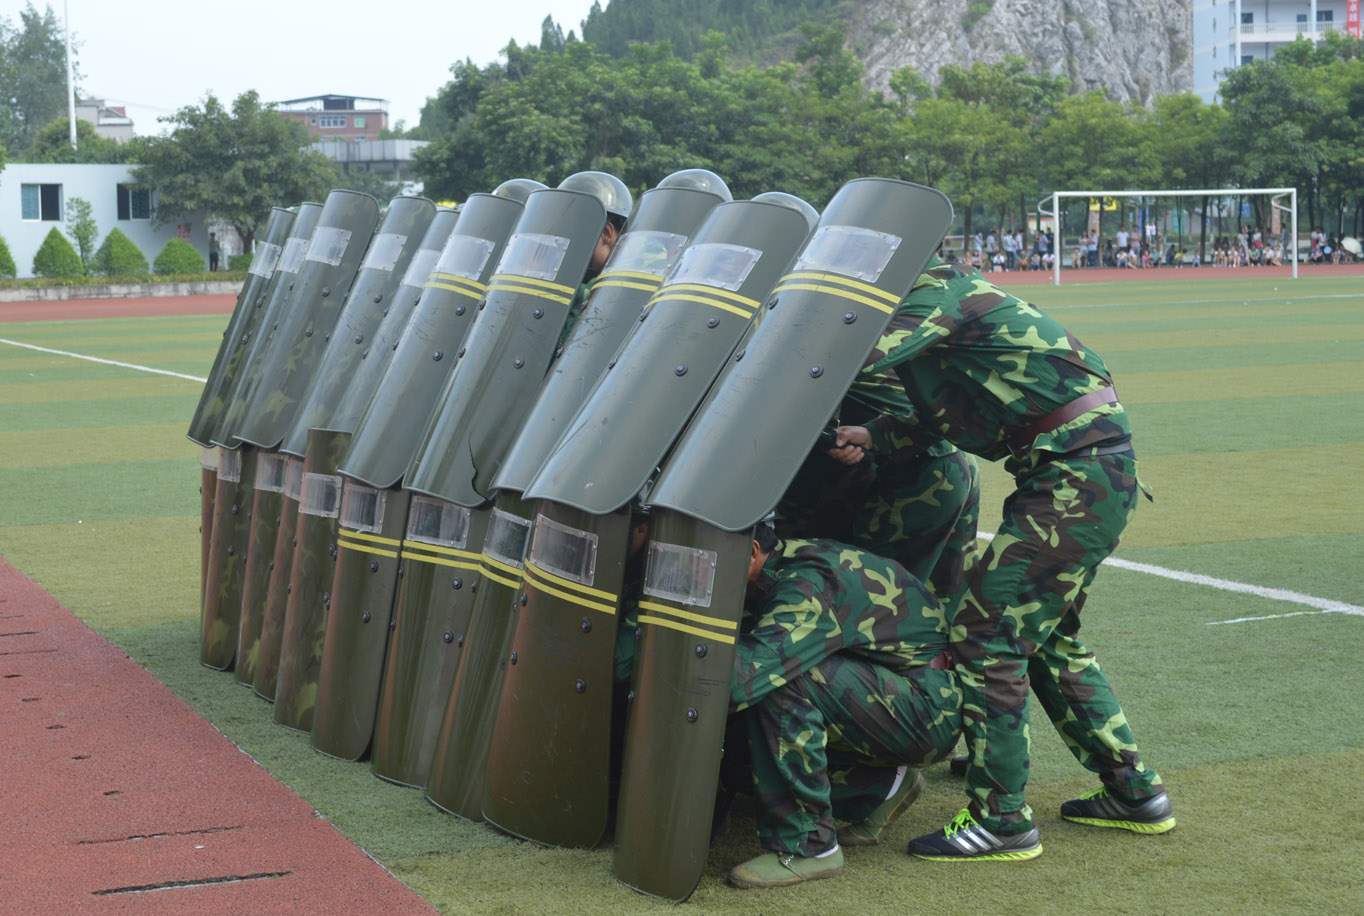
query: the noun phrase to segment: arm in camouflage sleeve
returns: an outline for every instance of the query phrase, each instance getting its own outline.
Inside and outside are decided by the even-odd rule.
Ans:
[[[731,695],[731,712],[743,709],[838,651],[842,645],[841,625],[827,602],[825,594],[826,584],[816,576],[784,571],[766,597],[754,628],[740,637],[736,644],[735,671]]]

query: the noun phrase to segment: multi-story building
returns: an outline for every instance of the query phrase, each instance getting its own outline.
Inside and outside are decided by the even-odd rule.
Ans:
[[[1226,71],[1254,60],[1271,58],[1278,48],[1301,37],[1319,41],[1327,32],[1338,31],[1361,37],[1360,0],[1194,0],[1192,7],[1194,78],[1193,91],[1208,103],[1215,99],[1222,76]]]
[[[278,111],[287,118],[297,120],[305,126],[312,137],[323,140],[358,141],[379,139],[380,131],[388,127],[387,100],[331,94],[282,101],[278,103]]]
[[[85,99],[75,103],[75,116],[94,125],[96,134],[101,137],[113,139],[119,142],[125,142],[134,136],[133,121],[127,114],[125,107],[107,105],[103,99]]]

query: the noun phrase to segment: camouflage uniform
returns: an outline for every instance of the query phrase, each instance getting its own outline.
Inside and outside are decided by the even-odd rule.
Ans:
[[[952,623],[952,648],[964,698],[963,724],[969,756],[967,776],[971,813],[985,829],[1000,834],[1022,833],[1033,825],[1024,797],[1028,768],[1028,689],[1030,685],[1075,757],[1117,794],[1137,801],[1163,791],[1157,773],[1143,767],[1124,715],[1092,653],[1078,640],[1079,614],[1098,565],[1114,548],[1136,505],[1139,487],[1127,416],[1112,391],[1110,375],[1101,359],[1039,310],[991,285],[977,273],[934,260],[915,284],[868,363],[867,372],[894,371],[907,392],[914,413],[899,417],[880,417],[867,424],[875,448],[908,448],[921,437],[942,438],[989,461],[1004,458],[1018,489],[1005,501],[1002,527],[973,569]]]
[[[778,508],[778,533],[785,537],[816,537],[840,540],[867,551],[896,560],[943,601],[958,593],[975,558],[979,507],[979,473],[974,458],[941,439],[925,446],[921,444],[873,454],[856,467],[846,467],[816,449],[802,468]],[[912,410],[897,378],[889,371],[876,374],[863,373],[854,383],[839,411],[840,424],[863,424],[879,413],[900,416]]]
[[[752,761],[760,842],[765,849],[811,857],[836,844],[833,816],[860,821],[888,796],[899,764],[920,765],[942,759],[957,741],[962,700],[944,658],[948,627],[942,608],[927,589],[898,564],[837,542],[792,540],[780,543],[763,567],[744,623],[748,630],[738,639],[731,702],[745,717]]]

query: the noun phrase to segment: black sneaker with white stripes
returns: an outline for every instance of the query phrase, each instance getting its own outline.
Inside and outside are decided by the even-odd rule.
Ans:
[[[1102,787],[1084,794],[1080,798],[1065,802],[1061,805],[1061,815],[1065,820],[1088,825],[1124,829],[1143,834],[1159,834],[1173,829],[1176,823],[1168,795],[1164,792],[1137,802],[1128,802],[1109,792],[1106,788]]]
[[[910,841],[908,848],[909,853],[923,859],[939,861],[1026,861],[1042,854],[1039,832],[1035,827],[1019,835],[997,836],[976,822],[968,808],[964,808],[952,821],[939,830]]]

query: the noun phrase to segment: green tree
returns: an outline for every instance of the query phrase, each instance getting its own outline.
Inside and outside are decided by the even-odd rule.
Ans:
[[[17,276],[17,267],[9,250],[7,243],[4,238],[0,235],[0,277],[11,278]]]
[[[91,123],[81,119],[76,120],[77,146],[73,149],[70,143],[70,126],[67,117],[62,117],[47,124],[37,131],[32,145],[25,157],[28,162],[55,163],[92,163],[115,164],[131,161],[138,147],[136,143],[120,143],[113,139],[99,136]]]
[[[157,274],[170,275],[183,275],[204,273],[207,265],[203,256],[187,241],[176,238],[168,241],[153,261],[153,269]]]
[[[30,1],[19,15],[19,27],[14,27],[6,20],[0,20],[0,99],[4,99],[6,116],[0,116],[0,140],[15,153],[26,151],[32,144],[40,127],[60,117],[68,106],[65,38],[63,30],[50,5],[40,14]],[[76,49],[73,41],[72,79],[79,80],[80,75],[75,57]]]
[[[156,222],[165,223],[196,212],[228,221],[239,234],[245,250],[250,250],[255,233],[274,206],[321,198],[337,178],[331,162],[313,147],[302,124],[286,119],[270,107],[262,105],[255,90],[237,97],[229,111],[210,93],[202,107],[188,107],[160,120],[174,126],[169,135],[149,138],[142,142],[138,158],[143,165],[135,170],[135,181],[157,190]]]
[[[144,275],[149,273],[148,261],[137,245],[118,229],[113,228],[98,249],[93,260],[93,268],[95,272],[111,277]]]
[[[98,228],[93,216],[93,208],[89,202],[79,197],[72,197],[66,201],[66,231],[73,241],[85,272],[89,273],[98,237]]]
[[[75,278],[84,275],[84,267],[79,256],[69,240],[54,226],[50,230],[33,258],[32,271],[34,276],[49,278]]]

